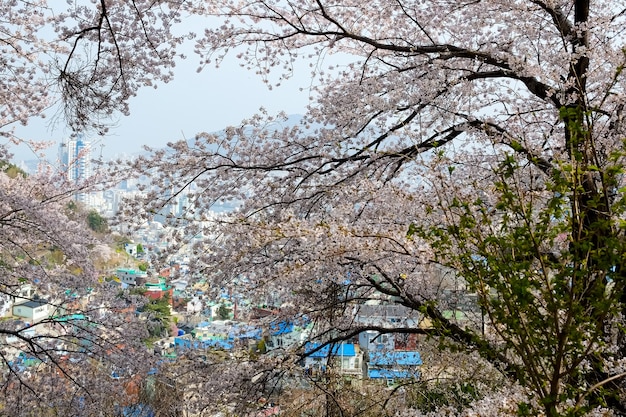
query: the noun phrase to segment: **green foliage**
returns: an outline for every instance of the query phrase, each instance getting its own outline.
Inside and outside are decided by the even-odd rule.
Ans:
[[[78,204],[75,201],[71,200],[67,203],[67,209],[71,212],[77,212],[79,208]]]
[[[103,217],[95,210],[91,210],[87,216],[87,223],[89,228],[94,231],[98,233],[104,233],[108,231],[108,225],[107,220]]]
[[[137,254],[141,254],[145,253],[143,246],[141,244],[137,244],[137,247],[136,248]]]
[[[231,316],[232,309],[228,308],[226,305],[222,303],[219,307],[217,311],[217,313],[218,319],[222,320],[226,320],[230,318]]]
[[[266,343],[264,339],[260,339],[256,345],[256,352],[261,353],[266,353],[267,349]]]
[[[10,178],[14,179],[18,177],[19,176],[24,178],[28,176],[28,174],[24,171],[15,165],[11,163],[4,161],[0,161],[0,170],[7,174]]]
[[[126,236],[116,235],[114,235],[115,244],[116,252],[120,253],[125,252],[125,245],[132,242],[130,238]]]
[[[162,317],[171,317],[171,311],[168,299],[169,298],[165,296],[155,300],[150,300],[141,310],[141,312],[152,313],[157,316]]]
[[[479,199],[457,196],[449,206],[441,205],[451,221],[448,226],[410,227],[408,237],[418,236],[430,242],[439,260],[456,269],[478,296],[480,306],[502,342],[497,347],[491,344],[476,344],[483,354],[511,358],[504,370],[535,393],[547,415],[560,415],[565,399],[585,396],[589,386],[602,381],[602,361],[611,353],[600,354],[604,349],[611,323],[608,319],[619,312],[624,285],[622,254],[626,252],[626,245],[621,234],[614,226],[615,218],[622,218],[624,208],[620,198],[609,210],[609,187],[597,191],[587,180],[590,172],[603,176],[605,184],[616,184],[616,177],[621,170],[609,163],[601,169],[576,155],[571,164],[563,163],[544,179],[544,194],[540,197],[528,192],[526,172],[518,157],[509,154],[494,171],[493,199],[490,205]],[[604,391],[595,392],[590,399],[598,404],[616,393],[603,385]],[[578,122],[580,118],[575,109],[565,109],[562,117]],[[567,415],[582,415],[585,410],[581,405],[566,410]],[[584,130],[572,126],[570,130],[579,141],[586,134]],[[587,370],[579,367],[584,360],[596,365]],[[520,414],[535,415],[537,410],[529,411],[520,407]],[[437,403],[440,398],[434,394],[428,400]]]
[[[143,296],[145,295],[147,291],[145,287],[132,287],[129,291],[130,294],[133,295],[139,295]]]
[[[474,401],[480,398],[481,394],[475,385],[470,383],[457,383],[453,384],[445,383],[439,383],[431,384],[423,382],[419,382],[405,387],[407,405],[412,408],[419,410],[425,413],[435,412],[443,407],[453,408],[459,411],[465,409]]]
[[[147,326],[150,338],[166,337],[169,333],[169,329],[172,318],[171,314],[171,310],[169,302],[169,296],[165,295],[158,299],[148,301],[139,311],[147,317]]]
[[[147,271],[148,267],[148,264],[145,262],[143,262],[138,265],[138,269],[144,272]]]

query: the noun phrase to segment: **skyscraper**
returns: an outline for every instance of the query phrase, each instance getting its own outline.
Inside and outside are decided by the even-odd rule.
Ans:
[[[77,182],[79,180],[88,178],[92,174],[91,159],[91,143],[85,139],[83,134],[77,134],[75,138],[71,138],[60,144],[59,157],[61,166],[60,167],[61,171],[66,173],[69,180]]]
[[[61,172],[65,173],[69,180],[76,183],[91,176],[92,172],[91,157],[91,143],[87,141],[81,132],[74,137],[68,139],[59,145],[59,159]],[[88,198],[88,194],[77,194],[75,197],[76,200],[85,203]]]

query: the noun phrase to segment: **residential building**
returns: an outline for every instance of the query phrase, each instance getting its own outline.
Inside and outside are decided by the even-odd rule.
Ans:
[[[423,315],[413,309],[401,305],[391,304],[376,304],[372,305],[364,304],[359,304],[354,307],[353,314],[357,323],[361,325],[369,325],[383,327],[392,329],[400,327],[407,327],[414,328],[419,326],[423,320]]]
[[[169,302],[171,306],[173,302],[173,287],[166,284],[166,279],[162,277],[157,278],[149,278],[144,282],[144,286],[146,290],[145,295],[149,298],[155,300],[167,296]]]
[[[302,345],[307,339],[310,333],[311,328],[311,324],[300,320],[301,323],[295,324],[293,322],[287,321],[272,322],[269,327],[269,338],[266,331],[266,347],[268,351],[281,348],[285,349],[297,345]]]
[[[429,322],[418,312],[407,307],[390,304],[379,304],[375,305],[357,305],[354,310],[355,322],[362,326],[371,326],[390,330],[389,334],[373,330],[369,330],[361,332],[358,337],[359,344],[362,349],[369,352],[377,351],[408,350],[416,350],[418,342],[418,335],[410,333],[410,329],[424,328],[429,326]],[[407,332],[391,332],[394,330],[403,329],[407,329]]]
[[[13,305],[12,312],[13,316],[21,317],[31,322],[37,322],[45,318],[49,317],[52,311],[52,306],[50,306],[46,300],[40,299],[30,300]]]
[[[305,372],[313,374],[326,372],[329,367],[343,375],[350,375],[360,377],[363,375],[363,353],[359,348],[359,346],[351,343],[341,343],[332,345],[323,345],[315,343],[309,343],[305,348],[305,352],[309,352],[304,360],[304,364]]]
[[[387,352],[370,352],[368,356],[367,367],[367,376],[371,379],[384,379],[391,383],[398,379],[417,379],[420,375],[419,368],[422,364],[422,360],[419,352],[413,351],[391,351]]]
[[[128,285],[139,286],[145,284],[148,276],[147,272],[139,270],[122,268],[117,268],[115,275],[124,284]]]

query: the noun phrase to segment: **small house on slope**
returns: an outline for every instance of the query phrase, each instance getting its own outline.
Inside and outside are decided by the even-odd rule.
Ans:
[[[13,305],[12,309],[12,313],[14,316],[21,317],[31,322],[36,322],[46,318],[51,314],[52,310],[52,306],[48,304],[47,300],[39,299],[34,300],[30,300],[17,304]]]
[[[343,343],[331,345],[322,346],[317,343],[309,343],[305,348],[305,352],[309,352],[304,359],[304,364],[305,372],[310,373],[321,373],[325,372],[330,368],[344,375],[352,375],[361,377],[363,374],[363,353],[357,345],[349,343]]]

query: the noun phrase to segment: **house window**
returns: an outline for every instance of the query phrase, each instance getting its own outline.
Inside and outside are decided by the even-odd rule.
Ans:
[[[380,334],[370,337],[369,343],[372,344],[377,343],[382,344],[380,343],[384,344],[388,342],[388,335],[384,334],[383,335]]]
[[[407,334],[399,334],[401,335],[396,335],[395,342],[395,348],[398,349],[406,349],[408,346],[409,339],[409,335]]]

